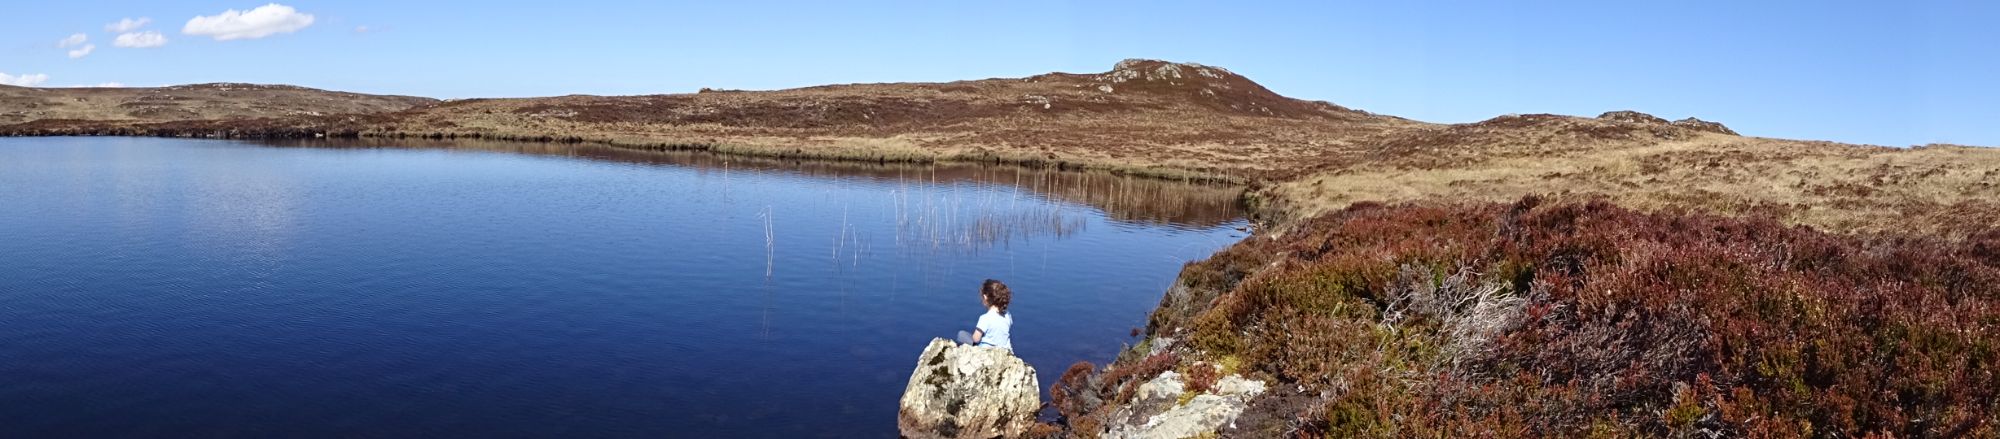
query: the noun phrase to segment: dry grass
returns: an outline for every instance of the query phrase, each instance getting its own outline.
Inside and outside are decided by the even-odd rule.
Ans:
[[[1846,232],[1910,232],[1960,237],[2000,216],[2000,149],[1949,146],[1897,149],[1707,134],[1697,137],[1645,145],[1605,144],[1572,152],[1472,160],[1456,166],[1429,168],[1358,166],[1328,169],[1268,187],[1259,194],[1275,204],[1270,211],[1295,219],[1342,208],[1357,201],[1471,200],[1503,201],[1529,194],[1558,193],[1602,195],[1627,206],[1659,210],[1687,210],[1776,217],[1787,222]]]

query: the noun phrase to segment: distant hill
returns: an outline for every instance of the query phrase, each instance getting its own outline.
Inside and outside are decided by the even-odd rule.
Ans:
[[[1151,60],[1127,60],[1100,74],[1051,73],[1025,78],[1003,78],[934,83],[843,84],[770,91],[703,90],[699,93],[629,96],[571,96],[443,101],[388,114],[395,106],[364,105],[368,111],[320,111],[320,116],[277,107],[229,114],[263,120],[219,122],[208,118],[143,119],[106,110],[98,117],[42,117],[9,126],[0,118],[0,135],[98,134],[281,137],[388,135],[594,141],[630,146],[710,148],[751,154],[882,160],[963,158],[1100,167],[1119,167],[1163,173],[1245,176],[1278,169],[1329,148],[1397,129],[1432,126],[1421,122],[1363,112],[1328,103],[1285,98],[1240,75],[1219,67]]]
[[[1126,59],[1107,72],[1086,74],[1052,73],[1023,78],[1003,78],[934,83],[843,84],[770,91],[704,90],[698,93],[636,96],[572,96],[452,101],[399,114],[393,131],[526,138],[555,137],[638,145],[708,145],[746,153],[895,160],[952,157],[1113,167],[1152,168],[1238,175],[1275,170],[1313,154],[1316,149],[1394,130],[1430,124],[1354,110],[1329,103],[1286,98],[1226,69],[1195,64]]]
[[[212,83],[161,87],[71,88],[39,88],[0,86],[0,125],[55,119],[147,122],[214,119],[303,116],[350,113],[374,113],[401,110],[437,101],[419,97],[372,95],[321,90],[294,86],[227,83]]]

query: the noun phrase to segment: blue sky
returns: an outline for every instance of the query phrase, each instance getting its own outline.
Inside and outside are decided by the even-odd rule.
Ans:
[[[214,22],[189,30],[190,19],[265,6],[257,1],[130,1],[18,2],[0,17],[0,72],[11,76],[46,75],[42,87],[118,83],[139,86],[205,82],[281,83],[372,93],[412,94],[442,98],[688,92],[702,87],[768,89],[833,83],[927,81],[1024,76],[1052,71],[1097,72],[1128,56],[1196,62],[1230,68],[1282,94],[1432,122],[1469,122],[1509,113],[1591,114],[1630,108],[1673,119],[1692,116],[1725,123],[1747,135],[1897,145],[1939,142],[2000,146],[2000,3],[1965,1],[1911,2],[1550,2],[1010,2],[656,2],[576,0],[544,3],[281,0],[310,23],[285,16],[268,35],[252,36],[265,21],[234,28]],[[125,33],[157,32],[165,44],[144,48],[118,47],[109,23],[145,17],[151,22]],[[93,49],[76,59],[58,41],[82,32]],[[141,34],[127,43],[149,43]]]

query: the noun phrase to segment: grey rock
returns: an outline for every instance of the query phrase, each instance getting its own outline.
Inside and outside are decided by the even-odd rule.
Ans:
[[[965,346],[940,338],[932,341],[923,352],[900,400],[898,427],[902,436],[910,438],[972,438],[1017,437],[1026,433],[1035,423],[1034,415],[1040,408],[1040,388],[1034,368],[1004,349],[991,347]]]
[[[1194,395],[1183,404],[1179,399],[1186,391],[1185,384],[1177,372],[1167,371],[1140,386],[1132,404],[1125,408],[1113,419],[1143,419],[1143,422],[1115,425],[1104,436],[1110,438],[1188,438],[1221,431],[1231,427],[1234,421],[1248,406],[1250,400],[1266,391],[1265,383],[1232,375],[1220,378],[1211,390]]]
[[[1717,133],[1731,135],[1738,135],[1738,133],[1720,123],[1702,120],[1696,118],[1691,117],[1679,120],[1671,122],[1672,125],[1693,130]]]
[[[1657,124],[1668,124],[1667,120],[1648,114],[1636,111],[1623,110],[1607,112],[1602,114],[1597,119],[1605,120],[1636,123]]]

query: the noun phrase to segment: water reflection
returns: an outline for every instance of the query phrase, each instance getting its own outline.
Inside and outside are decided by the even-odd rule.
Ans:
[[[948,215],[942,218],[917,218],[924,227],[916,232],[926,239],[988,245],[1027,233],[1060,233],[1075,220],[1061,218],[1060,212],[1013,217],[980,217],[946,225],[954,219],[948,214],[964,212],[935,210],[950,203],[991,202],[998,200],[932,200],[920,189],[958,184],[1005,185],[1019,187],[1053,200],[1082,204],[1098,208],[1111,220],[1200,229],[1224,225],[1244,217],[1239,201],[1241,186],[1190,183],[1122,176],[1100,171],[1077,171],[971,164],[917,164],[785,159],[723,155],[696,151],[653,151],[593,144],[572,144],[478,140],[386,139],[267,140],[266,145],[332,148],[414,148],[501,152],[569,157],[640,164],[679,166],[714,172],[781,172],[813,177],[858,178],[897,182],[913,189],[909,192],[921,213]]]
[[[970,197],[949,186],[926,180],[914,181],[902,180],[893,192],[896,219],[897,247],[901,249],[930,251],[963,250],[973,251],[1039,237],[1063,238],[1080,231],[1085,227],[1085,216],[1066,211],[1067,204],[1034,202],[1022,203],[1019,198],[1005,195],[1020,193],[1011,191],[973,191]]]

